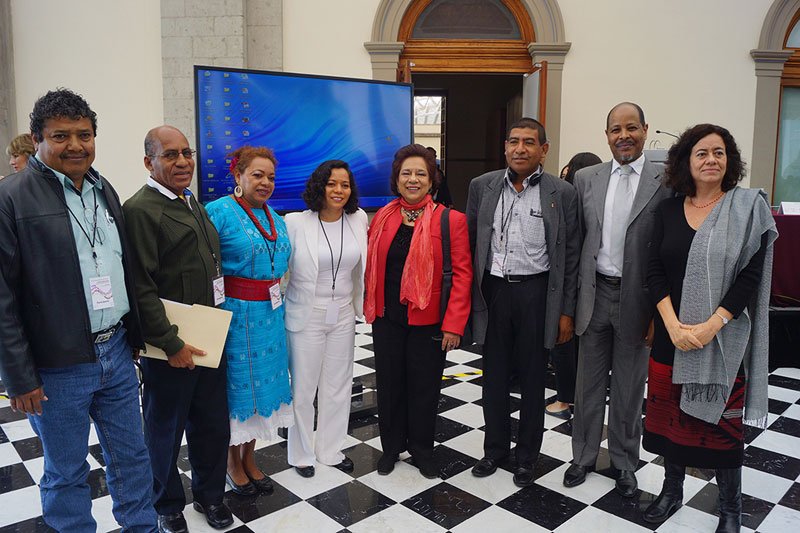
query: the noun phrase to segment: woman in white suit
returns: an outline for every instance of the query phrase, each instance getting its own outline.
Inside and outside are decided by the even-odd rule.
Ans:
[[[355,316],[363,316],[363,280],[366,261],[367,233],[367,214],[359,208],[355,181],[347,162],[332,159],[321,164],[309,178],[303,198],[309,208],[304,212],[286,214],[285,219],[293,251],[289,263],[290,276],[285,298],[285,319],[289,348],[295,425],[288,430],[288,461],[302,477],[313,477],[315,461],[350,473],[354,467],[353,462],[340,451],[346,438],[350,409],[354,352]],[[314,439],[314,397],[318,391],[317,431]]]

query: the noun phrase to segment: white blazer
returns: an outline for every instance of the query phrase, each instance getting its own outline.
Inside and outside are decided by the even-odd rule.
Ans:
[[[305,328],[314,305],[319,270],[318,259],[318,243],[320,226],[317,212],[306,210],[287,214],[284,218],[292,248],[289,264],[289,280],[285,295],[285,325],[288,330],[294,332],[301,331]],[[355,236],[362,258],[352,272],[353,290],[352,299],[356,316],[363,317],[364,279],[367,245],[367,214],[359,208],[354,214],[344,214],[346,222]]]

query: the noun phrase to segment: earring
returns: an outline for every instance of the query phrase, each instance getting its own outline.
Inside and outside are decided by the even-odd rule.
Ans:
[[[234,190],[234,194],[237,198],[241,198],[243,195],[243,191],[240,185],[238,184],[237,184]]]

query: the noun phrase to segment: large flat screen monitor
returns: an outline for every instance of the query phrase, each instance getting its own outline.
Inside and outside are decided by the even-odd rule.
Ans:
[[[348,162],[357,182],[361,207],[376,209],[394,198],[390,190],[389,177],[394,154],[399,148],[412,142],[412,120],[413,98],[411,85],[376,81],[200,66],[194,66],[195,84],[199,195],[201,201],[207,202],[233,192],[234,183],[229,171],[230,160],[226,154],[246,144],[273,148],[278,161],[275,191],[269,202],[274,209],[284,211],[305,209],[301,196],[307,179],[318,165],[327,159],[340,159]]]

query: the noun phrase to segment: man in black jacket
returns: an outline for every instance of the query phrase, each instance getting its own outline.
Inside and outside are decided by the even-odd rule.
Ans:
[[[107,465],[106,477],[116,519],[125,531],[147,532],[156,531],[156,515],[151,502],[152,476],[142,430],[133,357],[142,346],[129,251],[119,198],[109,183],[91,167],[95,155],[96,115],[81,96],[63,88],[48,93],[35,102],[30,125],[37,151],[25,169],[0,181],[0,376],[10,398],[12,410],[26,413],[44,448],[44,472],[39,485],[45,522],[59,532],[95,531],[97,525],[92,517],[87,457],[90,417],[94,422]]]

